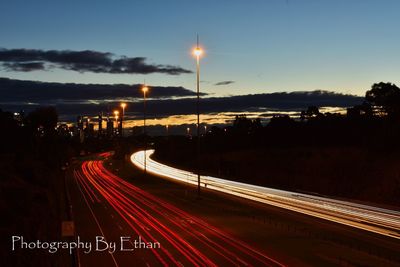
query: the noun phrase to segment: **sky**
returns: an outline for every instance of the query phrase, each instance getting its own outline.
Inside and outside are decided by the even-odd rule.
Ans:
[[[147,64],[158,66],[172,66],[193,72],[173,75],[156,71],[147,74],[127,73],[96,73],[89,71],[78,71],[52,67],[47,70],[19,71],[4,68],[0,69],[0,77],[39,81],[112,84],[118,83],[131,84],[146,83],[159,86],[180,86],[194,91],[196,83],[195,61],[191,53],[198,33],[205,53],[201,60],[201,90],[212,96],[223,96],[292,91],[309,91],[319,89],[363,96],[374,82],[388,81],[400,84],[399,20],[400,0],[267,0],[193,1],[189,0],[103,1],[76,1],[38,0],[32,1],[0,0],[0,48],[9,50],[14,49],[93,51],[112,53],[114,58],[125,56],[130,58],[143,57]]]

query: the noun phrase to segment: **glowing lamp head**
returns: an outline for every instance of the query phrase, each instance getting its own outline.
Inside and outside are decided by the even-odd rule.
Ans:
[[[114,114],[116,117],[119,115],[119,111],[117,110],[116,111],[115,109]]]
[[[142,92],[145,93],[147,93],[149,89],[145,84],[142,88]]]
[[[202,55],[203,51],[200,47],[196,47],[193,51],[193,53],[196,57],[200,57]]]
[[[121,107],[124,109],[125,108],[127,104],[125,103],[121,103]]]

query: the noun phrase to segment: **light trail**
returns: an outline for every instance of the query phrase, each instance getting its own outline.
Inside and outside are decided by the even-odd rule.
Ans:
[[[79,170],[74,171],[75,180],[81,189],[81,193],[89,199],[88,203],[95,206],[96,202],[105,200],[130,228],[133,233],[141,237],[144,242],[158,242],[162,245],[160,249],[151,249],[149,254],[164,266],[182,266],[182,262],[189,266],[258,266],[284,266],[282,264],[241,241],[208,224],[202,220],[138,188],[112,173],[105,168],[102,160],[95,161],[85,161]],[[102,153],[103,158],[109,156]]]
[[[281,190],[264,187],[238,182],[218,178],[209,176],[201,176],[201,186],[210,189],[252,200],[286,209],[320,218],[361,229],[395,238],[400,239],[400,212],[392,210],[344,201]],[[189,184],[197,185],[197,174],[187,171],[171,167],[160,163],[150,158],[155,150],[147,150],[145,154],[142,150],[131,155],[131,162],[139,168],[143,169],[144,156],[146,155],[148,172],[159,176]]]

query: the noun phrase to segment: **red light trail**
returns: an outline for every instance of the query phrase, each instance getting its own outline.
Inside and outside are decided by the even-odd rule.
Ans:
[[[108,171],[101,160],[83,162],[80,169],[73,172],[78,185],[88,205],[94,205],[104,199],[121,217],[128,224],[133,235],[140,236],[144,242],[158,242],[162,245],[160,249],[150,249],[153,257],[164,266],[180,266],[184,265],[199,266],[282,266],[282,264],[247,244],[239,240],[198,218],[172,205],[137,187]],[[100,155],[107,158],[108,154],[104,153]]]

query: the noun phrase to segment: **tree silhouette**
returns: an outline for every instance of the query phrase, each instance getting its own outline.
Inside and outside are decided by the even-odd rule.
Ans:
[[[371,89],[367,91],[365,96],[366,100],[373,106],[374,110],[377,115],[387,115],[393,117],[399,117],[400,113],[400,89],[395,84],[389,83],[379,82],[381,83],[376,83],[372,85]]]
[[[274,115],[271,119],[268,125],[270,127],[289,127],[295,125],[296,122],[288,115]]]
[[[261,119],[257,118],[253,120],[249,119],[246,115],[242,114],[244,115],[237,115],[233,123],[233,129],[236,133],[241,134],[250,134],[255,132],[262,128]]]
[[[56,109],[53,107],[40,107],[28,114],[26,118],[26,122],[30,127],[32,131],[42,130],[47,134],[53,132],[54,132],[58,119],[58,115]]]
[[[366,102],[364,102],[360,105],[356,105],[353,107],[347,109],[347,117],[354,119],[352,118],[369,117],[367,118],[372,117],[373,113],[373,111],[370,103]]]
[[[305,119],[309,120],[315,118],[319,118],[324,115],[321,113],[320,112],[318,107],[316,106],[309,106],[306,111],[301,111],[300,116],[301,121],[304,121]]]

